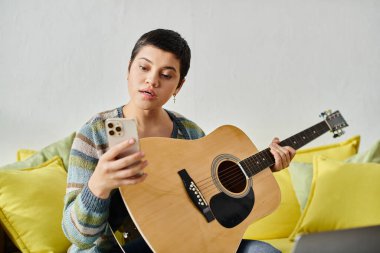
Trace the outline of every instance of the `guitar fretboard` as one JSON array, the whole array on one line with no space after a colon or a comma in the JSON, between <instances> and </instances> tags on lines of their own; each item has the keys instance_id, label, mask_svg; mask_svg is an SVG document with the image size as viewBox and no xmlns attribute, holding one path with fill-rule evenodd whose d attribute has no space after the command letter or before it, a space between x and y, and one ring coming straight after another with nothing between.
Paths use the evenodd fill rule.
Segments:
<instances>
[{"instance_id":1,"label":"guitar fretboard","mask_svg":"<svg viewBox=\"0 0 380 253\"><path fill-rule=\"evenodd\" d=\"M328 124L324 121L321 122L286 139L280 142L280 146L290 146L296 150L300 148L323 134L330 130ZM270 148L266 148L268 149L263 150L241 161L240 160L240 164L249 178L260 172L264 169L273 165L275 161L274 157L270 151Z\"/></svg>"}]
</instances>

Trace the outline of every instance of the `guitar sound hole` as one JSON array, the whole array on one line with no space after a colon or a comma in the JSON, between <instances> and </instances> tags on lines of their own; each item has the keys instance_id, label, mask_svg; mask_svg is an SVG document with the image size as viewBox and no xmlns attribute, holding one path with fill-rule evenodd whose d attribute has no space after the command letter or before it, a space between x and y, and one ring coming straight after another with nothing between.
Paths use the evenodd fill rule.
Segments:
<instances>
[{"instance_id":1,"label":"guitar sound hole","mask_svg":"<svg viewBox=\"0 0 380 253\"><path fill-rule=\"evenodd\" d=\"M229 191L235 193L239 193L243 191L246 187L246 178L245 176L237 164L231 161L224 161L219 165L218 170L218 177L220 182L223 186L225 188Z\"/></svg>"}]
</instances>

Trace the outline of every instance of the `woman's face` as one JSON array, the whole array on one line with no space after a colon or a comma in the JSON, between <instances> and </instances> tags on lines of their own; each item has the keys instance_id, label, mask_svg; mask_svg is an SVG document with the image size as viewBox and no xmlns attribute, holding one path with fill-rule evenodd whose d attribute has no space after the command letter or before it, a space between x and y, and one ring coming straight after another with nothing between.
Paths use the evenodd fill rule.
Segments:
<instances>
[{"instance_id":1,"label":"woman's face","mask_svg":"<svg viewBox=\"0 0 380 253\"><path fill-rule=\"evenodd\" d=\"M153 46L148 45L141 48L139 52L131 63L127 79L128 81L128 89L131 100L132 103L139 108L145 110L149 110L161 108L170 98L174 94L178 93L183 82L179 86L180 78L180 62L174 54L162 50Z\"/></svg>"}]
</instances>

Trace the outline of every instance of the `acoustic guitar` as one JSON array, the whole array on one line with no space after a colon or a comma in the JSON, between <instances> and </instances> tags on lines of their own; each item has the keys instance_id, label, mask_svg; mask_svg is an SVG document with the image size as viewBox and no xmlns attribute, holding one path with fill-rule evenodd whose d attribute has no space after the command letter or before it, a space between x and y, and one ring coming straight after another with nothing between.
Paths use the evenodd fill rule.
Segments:
<instances>
[{"instance_id":1,"label":"acoustic guitar","mask_svg":"<svg viewBox=\"0 0 380 253\"><path fill-rule=\"evenodd\" d=\"M144 152L149 164L145 170L148 176L143 183L119 188L120 193L132 220L120 227L129 229L116 236L120 244L124 243L135 228L154 252L236 252L245 231L249 225L273 212L279 205L281 198L279 187L269 167L274 164L274 158L268 148L259 152L249 138L239 128L229 125L218 128L207 136L196 140L185 140L157 137L144 138L140 140L141 148ZM342 128L349 126L338 110L333 113L329 111L322 113L324 120L309 128L280 142L280 146L290 146L297 149L329 131L333 132L335 138L343 134Z\"/></svg>"}]
</instances>

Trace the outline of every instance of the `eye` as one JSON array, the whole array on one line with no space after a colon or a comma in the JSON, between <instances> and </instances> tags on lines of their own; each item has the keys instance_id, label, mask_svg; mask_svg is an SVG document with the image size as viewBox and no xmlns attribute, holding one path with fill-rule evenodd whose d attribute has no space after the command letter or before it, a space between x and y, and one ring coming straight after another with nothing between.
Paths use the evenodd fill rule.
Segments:
<instances>
[{"instance_id":1,"label":"eye","mask_svg":"<svg viewBox=\"0 0 380 253\"><path fill-rule=\"evenodd\" d=\"M171 75L167 74L161 74L162 77L166 79L170 79L173 77Z\"/></svg>"},{"instance_id":2,"label":"eye","mask_svg":"<svg viewBox=\"0 0 380 253\"><path fill-rule=\"evenodd\" d=\"M142 65L139 65L139 69L143 71L147 71L148 69L148 68Z\"/></svg>"}]
</instances>

